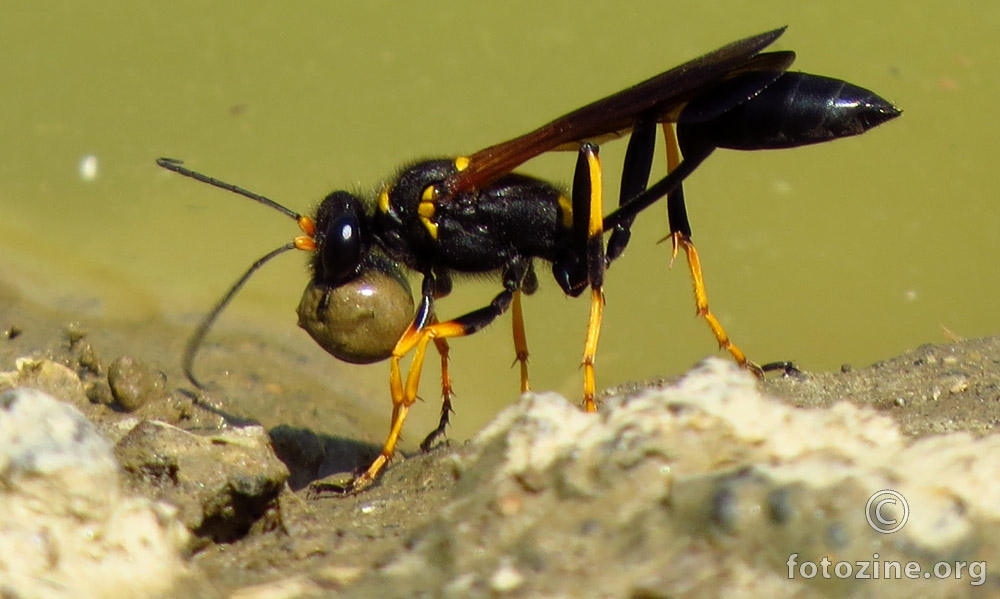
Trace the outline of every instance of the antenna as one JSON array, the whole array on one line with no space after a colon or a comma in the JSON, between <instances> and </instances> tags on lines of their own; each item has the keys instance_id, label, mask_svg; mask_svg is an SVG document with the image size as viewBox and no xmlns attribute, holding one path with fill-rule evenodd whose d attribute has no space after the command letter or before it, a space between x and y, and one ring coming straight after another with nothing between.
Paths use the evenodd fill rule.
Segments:
<instances>
[{"instance_id":1,"label":"antenna","mask_svg":"<svg viewBox=\"0 0 1000 599\"><path fill-rule=\"evenodd\" d=\"M315 224L312 218L300 214L266 197L237 186L186 168L180 160L169 158L159 158L156 162L160 167L193 179L240 195L272 208L295 220L305 235L296 237L293 241L271 251L252 264L248 269L228 290L201 321L186 345L182 360L183 373L195 387L203 390L207 388L194 374L193 369L195 358L207 334L221 313L252 275L257 270L273 258L287 251L295 249L306 251L316 250L315 235Z\"/></svg>"}]
</instances>

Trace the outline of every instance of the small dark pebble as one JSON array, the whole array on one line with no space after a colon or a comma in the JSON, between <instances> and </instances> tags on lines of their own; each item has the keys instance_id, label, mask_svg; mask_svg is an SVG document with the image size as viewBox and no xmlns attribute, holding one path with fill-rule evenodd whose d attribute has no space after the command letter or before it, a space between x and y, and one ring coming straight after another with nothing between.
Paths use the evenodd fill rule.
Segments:
<instances>
[{"instance_id":1,"label":"small dark pebble","mask_svg":"<svg viewBox=\"0 0 1000 599\"><path fill-rule=\"evenodd\" d=\"M11 325L4 333L7 339L12 340L16 338L22 334L22 329L15 325Z\"/></svg>"}]
</instances>

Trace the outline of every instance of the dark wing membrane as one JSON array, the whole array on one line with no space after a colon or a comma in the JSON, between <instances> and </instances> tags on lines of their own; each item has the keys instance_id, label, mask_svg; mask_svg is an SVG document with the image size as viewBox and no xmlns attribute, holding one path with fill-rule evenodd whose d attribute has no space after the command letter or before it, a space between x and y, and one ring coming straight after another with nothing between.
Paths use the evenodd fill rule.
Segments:
<instances>
[{"instance_id":1,"label":"dark wing membrane","mask_svg":"<svg viewBox=\"0 0 1000 599\"><path fill-rule=\"evenodd\" d=\"M631 132L636 119L640 115L650 118L655 118L657 122L677 122L679 117L685 120L703 121L720 116L758 94L779 78L795 60L795 53L790 51L781 51L760 54L751 58L746 64L707 84L703 88L689 93L663 105L658 105L622 120L624 124L623 128L605 132L595 136L572 140L550 149L552 150L577 151L583 142L591 142L599 144L621 137ZM690 109L692 101L696 99L700 102L704 92L709 89L716 90L723 86L726 92L714 94L714 103L699 103L697 112L692 113ZM736 75L753 75L741 77ZM684 115L680 117L682 110Z\"/></svg>"},{"instance_id":2,"label":"dark wing membrane","mask_svg":"<svg viewBox=\"0 0 1000 599\"><path fill-rule=\"evenodd\" d=\"M752 70L783 72L795 57L791 52L768 53L755 58L758 53L777 39L785 31L784 27L734 42L624 90L571 112L529 133L477 152L469 157L469 166L446 180L443 190L445 196L483 186L508 173L524 162L542 153L585 140L597 140L616 137L628 133L639 116L655 116L662 121L674 120L681 107L697 93L737 72Z\"/></svg>"}]
</instances>

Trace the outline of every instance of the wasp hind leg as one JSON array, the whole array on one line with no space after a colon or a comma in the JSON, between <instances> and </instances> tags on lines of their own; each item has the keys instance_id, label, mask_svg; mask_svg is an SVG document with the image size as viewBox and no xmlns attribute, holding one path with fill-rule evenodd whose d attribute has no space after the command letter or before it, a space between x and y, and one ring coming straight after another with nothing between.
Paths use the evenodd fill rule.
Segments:
<instances>
[{"instance_id":1,"label":"wasp hind leg","mask_svg":"<svg viewBox=\"0 0 1000 599\"><path fill-rule=\"evenodd\" d=\"M687 214L682 185L678 184L675 190L668 194L667 201L668 218L671 232L668 236L672 244L671 266L680 249L684 251L692 281L697 316L704 318L716 339L721 349L727 351L738 364L759 378L763 378L765 372L782 371L786 376L802 372L791 362L774 362L760 365L748 359L742 350L733 343L719 321L710 309L699 255L691 238L691 229ZM666 145L668 172L672 172L682 163L677 137L673 127L669 122L662 125ZM695 161L700 164L714 149L710 147L696 153Z\"/></svg>"},{"instance_id":2,"label":"wasp hind leg","mask_svg":"<svg viewBox=\"0 0 1000 599\"><path fill-rule=\"evenodd\" d=\"M630 136L624 161L619 197L619 206L625 206L647 188L654 155L656 138L656 121L640 120L635 125ZM623 219L613 227L609 237L605 257L605 265L608 266L623 253L631 237L630 229L635 219L635 215Z\"/></svg>"}]
</instances>

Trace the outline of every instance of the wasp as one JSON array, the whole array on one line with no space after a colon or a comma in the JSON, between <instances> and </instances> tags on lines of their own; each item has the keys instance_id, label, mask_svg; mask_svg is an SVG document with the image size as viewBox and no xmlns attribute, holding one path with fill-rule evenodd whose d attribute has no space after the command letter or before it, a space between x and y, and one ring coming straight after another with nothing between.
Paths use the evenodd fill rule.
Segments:
<instances>
[{"instance_id":1,"label":"wasp","mask_svg":"<svg viewBox=\"0 0 1000 599\"><path fill-rule=\"evenodd\" d=\"M392 408L389 434L378 457L338 491L356 492L372 484L393 455L409 410L416 399L427 346L433 342L441 358L443 400L440 423L422 445L425 449L446 428L451 407L451 383L447 368L449 339L474 334L510 310L522 392L530 389L521 297L538 289L537 263L547 264L559 288L573 298L589 291L590 309L582 359L584 410L595 411L595 360L605 300L603 286L606 271L626 248L635 217L665 197L674 257L683 250L693 283L697 314L706 320L719 345L741 365L761 376L764 369L746 358L710 311L701 267L686 210L682 182L718 148L757 150L797 147L860 134L901 114L891 103L872 92L842 80L788 70L796 55L790 51L762 52L784 33L782 27L734 42L558 118L530 132L465 156L422 160L405 167L367 199L342 190L325 196L313 217L303 216L265 197L187 169L177 160L161 158L159 166L258 201L295 219L303 234L261 258L238 280L199 325L184 354L184 370L191 382L200 386L192 371L195 354L214 320L255 270L278 254L294 249L311 252L311 278L299 307L299 323L333 356L353 363L389 359ZM434 303L451 290L455 273L496 273L503 286L488 305L452 319L439 320ZM553 150L572 150L578 154L569 194L549 182L513 171L531 158ZM605 212L599 144L629 134L616 207ZM667 174L650 185L650 176L659 129L667 142ZM408 271L421 277L419 301L414 304L406 280ZM405 379L399 363L413 353Z\"/></svg>"}]
</instances>

